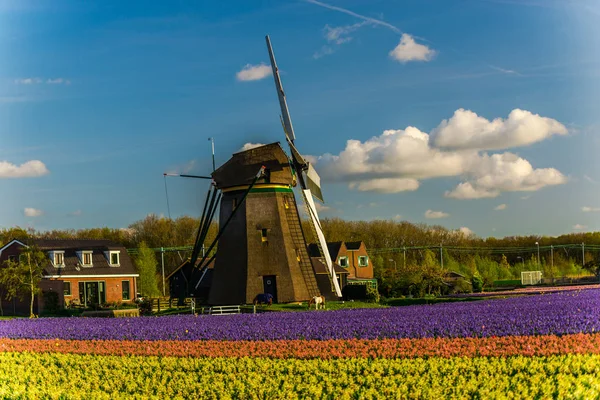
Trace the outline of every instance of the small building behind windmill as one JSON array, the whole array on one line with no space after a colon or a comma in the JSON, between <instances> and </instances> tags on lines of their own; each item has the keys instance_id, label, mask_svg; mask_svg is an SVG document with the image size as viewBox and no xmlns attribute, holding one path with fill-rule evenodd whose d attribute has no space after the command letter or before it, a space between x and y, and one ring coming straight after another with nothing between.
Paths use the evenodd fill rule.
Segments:
<instances>
[{"instance_id":1,"label":"small building behind windmill","mask_svg":"<svg viewBox=\"0 0 600 400\"><path fill-rule=\"evenodd\" d=\"M364 242L360 241L347 242L341 241L339 242L328 242L327 245L330 256L333 262L338 265L347 272L346 280L346 284L357 284L361 283L372 285L376 285L374 278L373 265L370 259ZM309 253L311 257L321 257L318 245L312 242L309 246Z\"/></svg>"},{"instance_id":2,"label":"small building behind windmill","mask_svg":"<svg viewBox=\"0 0 600 400\"><path fill-rule=\"evenodd\" d=\"M171 299L177 299L179 305L183 305L186 298L194 298L203 303L207 302L210 287L212 282L212 278L214 270L215 261L214 259L208 263L206 271L200 265L203 259L199 258L196 262L196 269L192 268L190 262L186 261L182 262L179 266L166 276L168 282L170 295Z\"/></svg>"}]
</instances>

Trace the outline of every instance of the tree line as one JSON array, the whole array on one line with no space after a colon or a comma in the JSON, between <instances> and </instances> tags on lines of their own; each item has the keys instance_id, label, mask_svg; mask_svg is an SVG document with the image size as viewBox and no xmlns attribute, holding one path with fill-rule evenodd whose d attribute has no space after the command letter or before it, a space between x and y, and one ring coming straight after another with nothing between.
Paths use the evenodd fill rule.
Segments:
<instances>
[{"instance_id":1,"label":"tree line","mask_svg":"<svg viewBox=\"0 0 600 400\"><path fill-rule=\"evenodd\" d=\"M495 281L502 280L519 279L522 270L541 270L545 277L556 278L589 274L597 271L600 242L600 232L580 233L570 233L554 237L546 236L510 236L502 238L483 238L436 225L417 224L405 221L382 220L366 221L349 221L338 218L325 218L321 222L327 241L364 241L374 264L376 277L379 281L380 290L385 297L406 294L422 295L429 293L438 293L444 288L443 277L450 270L465 276L466 281L471 282L474 278L481 279L484 286L491 286ZM74 230L37 231L32 229L12 228L0 229L0 244L5 244L12 239L42 238L51 239L106 239L114 241L129 249L136 249L142 246L152 249L190 246L194 244L200 219L188 216L171 219L151 214L125 228L117 229L109 227ZM163 254L166 274L174 270L190 255L187 251L168 251ZM309 222L305 220L303 226L307 242L315 242L315 236L310 227ZM205 245L210 245L218 232L218 224L212 223ZM162 271L162 256L155 254L155 267L157 275ZM565 245L577 245L582 243L588 248L583 250L576 247ZM536 241L540 247L539 264ZM144 252L144 259L149 260L148 252ZM557 247L551 253L548 246Z\"/></svg>"}]
</instances>

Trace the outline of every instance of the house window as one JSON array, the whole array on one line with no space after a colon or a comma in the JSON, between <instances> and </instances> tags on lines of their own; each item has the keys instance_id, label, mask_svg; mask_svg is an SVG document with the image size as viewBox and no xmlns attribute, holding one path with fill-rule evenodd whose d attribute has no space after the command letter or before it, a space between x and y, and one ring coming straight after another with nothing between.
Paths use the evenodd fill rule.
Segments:
<instances>
[{"instance_id":1,"label":"house window","mask_svg":"<svg viewBox=\"0 0 600 400\"><path fill-rule=\"evenodd\" d=\"M83 252L82 257L82 265L85 266L92 266L92 252Z\"/></svg>"},{"instance_id":2,"label":"house window","mask_svg":"<svg viewBox=\"0 0 600 400\"><path fill-rule=\"evenodd\" d=\"M268 229L264 228L262 229L261 230L261 241L263 242L267 242L268 240L268 236L267 238L268 233Z\"/></svg>"},{"instance_id":3,"label":"house window","mask_svg":"<svg viewBox=\"0 0 600 400\"><path fill-rule=\"evenodd\" d=\"M367 267L368 265L368 256L359 256L358 259L358 265L361 267Z\"/></svg>"},{"instance_id":4,"label":"house window","mask_svg":"<svg viewBox=\"0 0 600 400\"><path fill-rule=\"evenodd\" d=\"M63 283L64 296L71 296L71 282L65 281Z\"/></svg>"},{"instance_id":5,"label":"house window","mask_svg":"<svg viewBox=\"0 0 600 400\"><path fill-rule=\"evenodd\" d=\"M348 257L343 256L345 257L339 257L338 262L338 264L342 267L347 268L348 266Z\"/></svg>"},{"instance_id":6,"label":"house window","mask_svg":"<svg viewBox=\"0 0 600 400\"><path fill-rule=\"evenodd\" d=\"M116 251L111 251L109 255L110 259L109 260L111 266L119 266L120 264L120 252Z\"/></svg>"},{"instance_id":7,"label":"house window","mask_svg":"<svg viewBox=\"0 0 600 400\"><path fill-rule=\"evenodd\" d=\"M14 262L14 263L18 262L18 257L15 255L9 255L8 257L8 261L10 262Z\"/></svg>"},{"instance_id":8,"label":"house window","mask_svg":"<svg viewBox=\"0 0 600 400\"><path fill-rule=\"evenodd\" d=\"M122 281L122 300L130 300L130 281L126 280L128 281Z\"/></svg>"},{"instance_id":9,"label":"house window","mask_svg":"<svg viewBox=\"0 0 600 400\"><path fill-rule=\"evenodd\" d=\"M54 251L53 254L53 262L55 267L64 267L64 251Z\"/></svg>"}]
</instances>

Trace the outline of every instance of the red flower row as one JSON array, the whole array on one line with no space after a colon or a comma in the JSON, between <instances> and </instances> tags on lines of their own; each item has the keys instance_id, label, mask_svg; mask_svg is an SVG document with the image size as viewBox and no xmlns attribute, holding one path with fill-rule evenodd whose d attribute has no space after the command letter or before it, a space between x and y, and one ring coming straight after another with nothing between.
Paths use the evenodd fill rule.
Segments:
<instances>
[{"instance_id":1,"label":"red flower row","mask_svg":"<svg viewBox=\"0 0 600 400\"><path fill-rule=\"evenodd\" d=\"M82 354L193 357L260 357L284 359L289 358L303 359L368 358L464 357L491 356L545 356L561 354L600 354L600 334L585 334L581 333L561 336L550 335L540 336L518 336L475 338L439 338L366 340L360 339L319 341L313 340L245 341L151 341L81 340L25 339L0 339L0 352L45 352Z\"/></svg>"}]
</instances>

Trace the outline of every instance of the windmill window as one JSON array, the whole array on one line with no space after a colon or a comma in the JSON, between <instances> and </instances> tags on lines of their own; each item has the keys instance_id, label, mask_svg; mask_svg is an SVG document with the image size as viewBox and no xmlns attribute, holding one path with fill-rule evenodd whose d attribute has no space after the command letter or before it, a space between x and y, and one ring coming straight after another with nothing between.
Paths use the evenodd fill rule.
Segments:
<instances>
[{"instance_id":1,"label":"windmill window","mask_svg":"<svg viewBox=\"0 0 600 400\"><path fill-rule=\"evenodd\" d=\"M338 264L342 267L347 268L348 266L348 257L344 256L345 257L339 257L338 262Z\"/></svg>"},{"instance_id":2,"label":"windmill window","mask_svg":"<svg viewBox=\"0 0 600 400\"><path fill-rule=\"evenodd\" d=\"M359 256L358 259L358 263L359 267L367 267L368 265L368 256Z\"/></svg>"},{"instance_id":3,"label":"windmill window","mask_svg":"<svg viewBox=\"0 0 600 400\"><path fill-rule=\"evenodd\" d=\"M296 254L296 258L298 262L301 261L301 257L300 254L299 249L295 249Z\"/></svg>"},{"instance_id":4,"label":"windmill window","mask_svg":"<svg viewBox=\"0 0 600 400\"><path fill-rule=\"evenodd\" d=\"M285 209L289 209L289 203L287 198L284 198L284 207Z\"/></svg>"},{"instance_id":5,"label":"windmill window","mask_svg":"<svg viewBox=\"0 0 600 400\"><path fill-rule=\"evenodd\" d=\"M232 211L236 209L238 204L237 202L237 198L233 198L232 201Z\"/></svg>"},{"instance_id":6,"label":"windmill window","mask_svg":"<svg viewBox=\"0 0 600 400\"><path fill-rule=\"evenodd\" d=\"M261 231L261 241L263 242L267 242L268 240L268 229L266 228L262 228Z\"/></svg>"}]
</instances>

